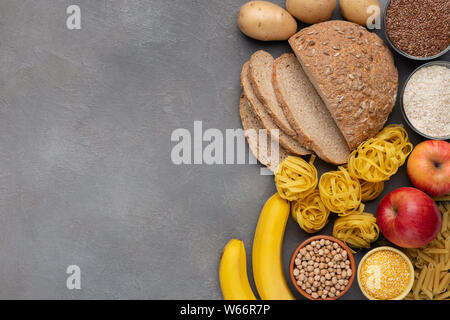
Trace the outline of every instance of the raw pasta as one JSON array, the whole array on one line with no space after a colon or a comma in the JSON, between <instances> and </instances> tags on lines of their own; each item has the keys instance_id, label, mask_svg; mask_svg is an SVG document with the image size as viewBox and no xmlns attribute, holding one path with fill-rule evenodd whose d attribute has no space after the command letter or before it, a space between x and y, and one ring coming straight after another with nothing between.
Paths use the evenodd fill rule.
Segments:
<instances>
[{"instance_id":1,"label":"raw pasta","mask_svg":"<svg viewBox=\"0 0 450 320\"><path fill-rule=\"evenodd\" d=\"M371 243L375 242L378 238L379 234L379 228L376 222L376 218L372 214L363 212L361 213L353 214L336 219L333 228L333 236L343 241L352 247L357 248L369 248Z\"/></svg>"},{"instance_id":2,"label":"raw pasta","mask_svg":"<svg viewBox=\"0 0 450 320\"><path fill-rule=\"evenodd\" d=\"M384 188L384 183L383 181L379 182L370 182L362 180L360 180L361 190L361 201L365 202L368 201L376 199L382 192Z\"/></svg>"},{"instance_id":3,"label":"raw pasta","mask_svg":"<svg viewBox=\"0 0 450 320\"><path fill-rule=\"evenodd\" d=\"M372 138L363 143L351 153L348 164L348 168L351 175L359 179L371 182L377 182L386 181L397 172L399 167L403 165L407 157L413 151L413 146L410 142L407 134L404 128L400 125L390 125L385 127L382 131Z\"/></svg>"},{"instance_id":4,"label":"raw pasta","mask_svg":"<svg viewBox=\"0 0 450 320\"><path fill-rule=\"evenodd\" d=\"M309 233L313 233L318 231L322 229L327 223L330 212L325 206L322 201L318 190L316 190L305 198L292 203L292 214L294 219L299 225L303 230Z\"/></svg>"},{"instance_id":5,"label":"raw pasta","mask_svg":"<svg viewBox=\"0 0 450 320\"><path fill-rule=\"evenodd\" d=\"M407 249L406 252L411 259L415 268L415 282L411 292L406 298L418 300L424 299L431 300L450 300L450 208L450 202L444 202L439 204L439 208L442 214L442 223L441 230L437 237L427 247L416 249Z\"/></svg>"},{"instance_id":6,"label":"raw pasta","mask_svg":"<svg viewBox=\"0 0 450 320\"><path fill-rule=\"evenodd\" d=\"M278 167L275 176L275 184L280 197L289 201L298 200L304 198L315 190L318 180L317 170L313 164L315 159L313 154L310 159L309 163L301 158L292 156L287 157Z\"/></svg>"},{"instance_id":7,"label":"raw pasta","mask_svg":"<svg viewBox=\"0 0 450 320\"><path fill-rule=\"evenodd\" d=\"M326 207L331 211L337 213L341 216L349 215L360 210L361 200L361 187L359 182L356 178L352 178L345 167L340 166L338 171L332 171L324 173L321 177L319 183L319 189L321 198Z\"/></svg>"}]
</instances>

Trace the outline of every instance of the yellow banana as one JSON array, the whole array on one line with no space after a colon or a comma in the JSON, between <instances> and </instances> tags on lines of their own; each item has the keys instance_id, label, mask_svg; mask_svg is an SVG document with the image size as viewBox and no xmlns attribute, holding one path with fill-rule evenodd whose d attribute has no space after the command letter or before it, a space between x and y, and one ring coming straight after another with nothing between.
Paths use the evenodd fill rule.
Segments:
<instances>
[{"instance_id":1,"label":"yellow banana","mask_svg":"<svg viewBox=\"0 0 450 320\"><path fill-rule=\"evenodd\" d=\"M224 248L220 262L219 273L220 283L223 295L225 300L257 300L251 288L248 280L245 248L242 240L232 239Z\"/></svg>"},{"instance_id":2,"label":"yellow banana","mask_svg":"<svg viewBox=\"0 0 450 320\"><path fill-rule=\"evenodd\" d=\"M294 298L287 284L283 273L281 252L283 239L286 225L290 211L290 206L289 202L281 198L277 193L270 198L263 207L256 229L253 245L252 259L254 280L260 297L264 300L292 300Z\"/></svg>"}]
</instances>

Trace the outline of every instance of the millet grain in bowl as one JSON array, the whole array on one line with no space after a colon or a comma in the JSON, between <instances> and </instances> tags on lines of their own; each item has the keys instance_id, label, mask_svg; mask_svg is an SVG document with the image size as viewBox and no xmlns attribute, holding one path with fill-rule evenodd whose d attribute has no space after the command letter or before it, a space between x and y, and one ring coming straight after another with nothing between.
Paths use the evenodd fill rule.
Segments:
<instances>
[{"instance_id":1,"label":"millet grain in bowl","mask_svg":"<svg viewBox=\"0 0 450 320\"><path fill-rule=\"evenodd\" d=\"M403 106L406 117L414 128L425 135L437 138L444 138L450 136L450 69L444 65L430 65L422 68L413 74L406 85L403 95Z\"/></svg>"}]
</instances>

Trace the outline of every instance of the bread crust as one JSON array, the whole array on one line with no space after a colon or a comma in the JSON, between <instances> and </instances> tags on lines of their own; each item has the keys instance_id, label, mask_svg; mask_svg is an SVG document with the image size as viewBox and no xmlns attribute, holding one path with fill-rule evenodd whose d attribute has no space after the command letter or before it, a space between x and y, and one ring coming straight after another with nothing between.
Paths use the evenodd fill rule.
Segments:
<instances>
[{"instance_id":1,"label":"bread crust","mask_svg":"<svg viewBox=\"0 0 450 320\"><path fill-rule=\"evenodd\" d=\"M368 31L363 27L347 21L335 20L313 25L303 29L289 39L289 43L306 73L322 98L344 136L350 149L354 149L361 143L377 134L383 127L396 102L398 86L398 72L395 66L393 56L391 52L377 35Z\"/></svg>"}]
</instances>

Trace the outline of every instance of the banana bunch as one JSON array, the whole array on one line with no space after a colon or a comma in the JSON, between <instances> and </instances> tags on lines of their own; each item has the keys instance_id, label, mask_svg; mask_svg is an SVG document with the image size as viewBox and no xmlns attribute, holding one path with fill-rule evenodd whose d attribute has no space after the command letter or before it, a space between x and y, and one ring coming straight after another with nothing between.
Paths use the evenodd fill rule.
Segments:
<instances>
[{"instance_id":1,"label":"banana bunch","mask_svg":"<svg viewBox=\"0 0 450 320\"><path fill-rule=\"evenodd\" d=\"M281 252L283 239L286 225L290 212L290 207L289 202L283 199L276 193L268 200L262 210L257 226L254 239L252 255L253 265L253 273L256 287L258 291L260 298L264 300L293 300L294 298L290 291L283 273ZM220 282L224 298L227 300L233 299L238 300L252 300L256 299L250 287L246 269L246 260L245 249L242 241L233 239L225 247L220 263L219 272Z\"/></svg>"}]
</instances>

